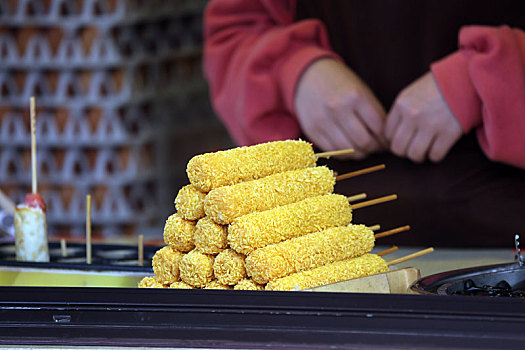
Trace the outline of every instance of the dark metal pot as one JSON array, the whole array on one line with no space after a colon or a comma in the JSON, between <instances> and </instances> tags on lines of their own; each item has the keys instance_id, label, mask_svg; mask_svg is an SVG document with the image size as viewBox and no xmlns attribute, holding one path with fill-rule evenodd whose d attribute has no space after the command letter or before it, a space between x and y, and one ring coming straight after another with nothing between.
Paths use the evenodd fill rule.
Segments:
<instances>
[{"instance_id":1,"label":"dark metal pot","mask_svg":"<svg viewBox=\"0 0 525 350\"><path fill-rule=\"evenodd\" d=\"M521 267L518 263L507 263L503 264L491 265L454 270L440 273L422 278L411 287L411 291L416 294L458 295L517 296L523 297L525 294L525 268Z\"/></svg>"}]
</instances>

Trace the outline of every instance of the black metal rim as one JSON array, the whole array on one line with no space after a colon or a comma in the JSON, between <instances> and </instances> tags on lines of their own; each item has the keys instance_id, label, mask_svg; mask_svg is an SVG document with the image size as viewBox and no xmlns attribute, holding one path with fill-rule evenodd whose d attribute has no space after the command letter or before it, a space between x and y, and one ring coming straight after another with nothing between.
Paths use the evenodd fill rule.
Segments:
<instances>
[{"instance_id":1,"label":"black metal rim","mask_svg":"<svg viewBox=\"0 0 525 350\"><path fill-rule=\"evenodd\" d=\"M139 344L153 346L203 347L236 348L292 347L337 348L342 347L407 348L415 346L419 348L514 348L525 341L525 304L521 300L427 295L403 295L289 292L108 288L1 287L0 292L0 344L23 344L44 345L65 344L74 345L135 346Z\"/></svg>"}]
</instances>

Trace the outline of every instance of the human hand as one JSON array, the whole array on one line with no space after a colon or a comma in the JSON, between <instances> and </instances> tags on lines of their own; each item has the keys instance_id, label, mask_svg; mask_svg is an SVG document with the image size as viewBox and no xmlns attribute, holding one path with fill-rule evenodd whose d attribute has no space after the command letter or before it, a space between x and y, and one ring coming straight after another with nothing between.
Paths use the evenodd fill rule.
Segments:
<instances>
[{"instance_id":1,"label":"human hand","mask_svg":"<svg viewBox=\"0 0 525 350\"><path fill-rule=\"evenodd\" d=\"M360 80L358 76L343 64L333 59L320 59L309 66L299 81L294 101L298 120L304 133L310 141L325 151L353 148L355 152L349 157L357 159L362 158L371 153L385 148L386 143L382 141L382 135L383 125L386 114L382 106L367 86Z\"/></svg>"},{"instance_id":2,"label":"human hand","mask_svg":"<svg viewBox=\"0 0 525 350\"><path fill-rule=\"evenodd\" d=\"M434 162L440 162L459 139L463 133L461 126L449 109L439 90L432 74L428 72L403 90L396 99L388 115L385 125L385 137L390 143L390 148L393 153L401 157L406 157L416 162L422 162L427 158Z\"/></svg>"}]
</instances>

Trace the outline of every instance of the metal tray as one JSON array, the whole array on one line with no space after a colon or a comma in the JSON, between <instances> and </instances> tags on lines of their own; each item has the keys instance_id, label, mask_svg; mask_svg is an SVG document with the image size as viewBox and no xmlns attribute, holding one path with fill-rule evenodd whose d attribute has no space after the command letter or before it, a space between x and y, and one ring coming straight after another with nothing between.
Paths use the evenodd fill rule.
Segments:
<instances>
[{"instance_id":1,"label":"metal tray","mask_svg":"<svg viewBox=\"0 0 525 350\"><path fill-rule=\"evenodd\" d=\"M138 246L119 244L92 244L92 264L86 264L86 259L85 244L81 243L68 243L66 257L61 256L60 242L49 242L50 263L28 262L20 262L15 260L15 250L14 243L6 243L0 244L0 266L27 268L66 269L107 271L126 271L149 272L151 269L151 260L156 251L161 248L158 246L144 246L143 266L138 266Z\"/></svg>"}]
</instances>

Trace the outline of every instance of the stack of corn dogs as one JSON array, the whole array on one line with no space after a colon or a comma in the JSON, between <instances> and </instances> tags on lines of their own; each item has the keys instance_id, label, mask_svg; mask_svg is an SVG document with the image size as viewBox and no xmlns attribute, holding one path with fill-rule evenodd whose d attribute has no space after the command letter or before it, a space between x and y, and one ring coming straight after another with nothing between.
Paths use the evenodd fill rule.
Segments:
<instances>
[{"instance_id":1,"label":"stack of corn dogs","mask_svg":"<svg viewBox=\"0 0 525 350\"><path fill-rule=\"evenodd\" d=\"M333 193L336 177L330 168L316 165L317 159L311 144L300 139L265 143L195 156L187 163L187 173L190 183L179 190L175 200L176 212L167 219L163 233L166 246L157 251L152 261L154 277L144 277L138 287L261 290L299 290L387 271L387 263L378 255L370 254L375 242L374 233L369 227L352 223L352 208L347 197Z\"/></svg>"}]
</instances>

